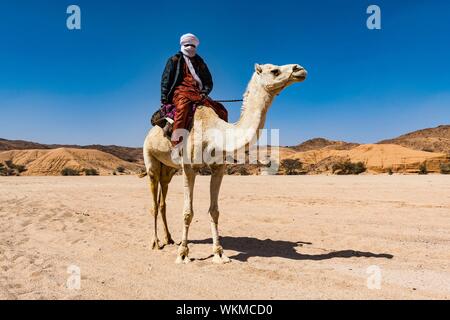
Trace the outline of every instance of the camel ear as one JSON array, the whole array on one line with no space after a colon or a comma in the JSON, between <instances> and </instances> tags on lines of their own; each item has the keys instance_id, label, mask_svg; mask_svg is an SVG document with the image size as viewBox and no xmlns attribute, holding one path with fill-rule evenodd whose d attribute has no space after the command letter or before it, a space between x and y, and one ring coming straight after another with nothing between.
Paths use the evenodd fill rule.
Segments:
<instances>
[{"instance_id":1,"label":"camel ear","mask_svg":"<svg viewBox=\"0 0 450 320\"><path fill-rule=\"evenodd\" d=\"M259 74L263 73L262 72L262 68L259 64L255 64L255 71Z\"/></svg>"}]
</instances>

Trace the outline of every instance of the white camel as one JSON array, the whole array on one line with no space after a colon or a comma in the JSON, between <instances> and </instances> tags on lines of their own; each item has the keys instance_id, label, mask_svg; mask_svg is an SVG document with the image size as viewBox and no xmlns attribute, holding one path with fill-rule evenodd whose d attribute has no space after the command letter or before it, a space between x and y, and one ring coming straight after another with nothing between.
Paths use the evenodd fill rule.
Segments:
<instances>
[{"instance_id":1,"label":"white camel","mask_svg":"<svg viewBox=\"0 0 450 320\"><path fill-rule=\"evenodd\" d=\"M259 130L263 128L267 112L275 97L284 89L291 84L305 80L308 73L304 68L296 64L278 66L270 64L260 65L256 64L254 73L245 92L240 118L237 123L233 124L221 120L211 108L205 107L198 108L195 114L191 131L184 140L181 161L174 158L175 153L170 141L164 135L162 130L158 125L152 128L145 139L143 151L146 170L149 180L152 201L151 210L154 220L154 236L152 242L152 248L161 249L157 233L157 225L158 207L161 214L165 233L163 241L164 246L173 243L166 221L166 201L168 186L177 169L181 168L184 181L184 207L183 211L184 225L181 242L177 254L176 263L189 263L188 230L194 214L193 209L193 193L196 174L200 167L208 165L211 170L209 215L210 213L213 244L213 262L218 263L230 262L229 258L225 255L220 244L218 229L219 210L218 203L218 196L225 169L224 161L207 162L203 160L199 163L193 160L195 155L211 154L216 156L246 148L253 141L258 138ZM222 138L218 139L218 135L226 138L225 142ZM160 188L158 193L158 184Z\"/></svg>"}]
</instances>

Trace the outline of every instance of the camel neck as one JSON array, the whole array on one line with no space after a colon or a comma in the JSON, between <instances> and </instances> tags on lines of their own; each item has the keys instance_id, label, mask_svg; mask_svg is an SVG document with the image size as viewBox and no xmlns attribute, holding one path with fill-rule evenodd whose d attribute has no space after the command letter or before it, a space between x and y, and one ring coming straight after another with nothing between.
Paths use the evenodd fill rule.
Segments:
<instances>
[{"instance_id":1,"label":"camel neck","mask_svg":"<svg viewBox=\"0 0 450 320\"><path fill-rule=\"evenodd\" d=\"M241 113L240 118L236 125L239 129L243 129L246 130L250 129L255 131L262 128L264 126L265 116L268 109L274 98L261 84L259 84L254 74L251 80L244 95L244 99L243 104L241 108Z\"/></svg>"},{"instance_id":2,"label":"camel neck","mask_svg":"<svg viewBox=\"0 0 450 320\"><path fill-rule=\"evenodd\" d=\"M250 81L244 96L244 101L241 110L240 118L237 123L233 125L231 134L232 138L231 140L233 146L227 143L227 150L238 150L245 147L249 144L255 142L259 134L259 130L264 127L267 112L273 100L274 96L269 93L257 80L255 73Z\"/></svg>"}]
</instances>

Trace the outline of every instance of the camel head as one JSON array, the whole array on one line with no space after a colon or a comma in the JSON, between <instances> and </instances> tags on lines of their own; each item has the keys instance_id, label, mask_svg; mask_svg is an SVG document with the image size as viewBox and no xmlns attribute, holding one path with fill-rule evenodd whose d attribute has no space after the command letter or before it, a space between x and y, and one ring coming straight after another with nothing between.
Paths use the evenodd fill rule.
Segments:
<instances>
[{"instance_id":1,"label":"camel head","mask_svg":"<svg viewBox=\"0 0 450 320\"><path fill-rule=\"evenodd\" d=\"M305 80L307 75L307 71L304 68L297 64L291 64L280 66L269 64L260 65L255 63L255 76L257 77L258 83L264 87L266 91L274 95L280 92L285 88L290 85L297 82L301 82Z\"/></svg>"}]
</instances>

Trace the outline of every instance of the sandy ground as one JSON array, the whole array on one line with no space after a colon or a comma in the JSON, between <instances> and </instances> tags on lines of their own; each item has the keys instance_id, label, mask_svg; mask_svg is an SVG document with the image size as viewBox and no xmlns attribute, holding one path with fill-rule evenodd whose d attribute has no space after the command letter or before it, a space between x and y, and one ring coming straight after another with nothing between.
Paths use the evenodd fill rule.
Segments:
<instances>
[{"instance_id":1,"label":"sandy ground","mask_svg":"<svg viewBox=\"0 0 450 320\"><path fill-rule=\"evenodd\" d=\"M146 180L133 177L24 177L0 178L0 299L108 299L323 299L407 299L450 298L450 180L448 176L424 176L275 176L225 177L220 198L221 210L220 228L225 251L232 260L231 264L217 265L211 262L211 239L208 213L208 177L198 177L195 193L195 216L190 230L192 264L175 265L176 246L169 246L160 251L149 250L152 233L152 220L148 214L149 201ZM181 237L182 182L178 175L171 184L168 202L168 224L176 241ZM80 290L67 288L70 267L77 266L81 272L81 286ZM375 289L377 278L381 280L380 289Z\"/></svg>"}]
</instances>

